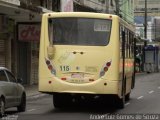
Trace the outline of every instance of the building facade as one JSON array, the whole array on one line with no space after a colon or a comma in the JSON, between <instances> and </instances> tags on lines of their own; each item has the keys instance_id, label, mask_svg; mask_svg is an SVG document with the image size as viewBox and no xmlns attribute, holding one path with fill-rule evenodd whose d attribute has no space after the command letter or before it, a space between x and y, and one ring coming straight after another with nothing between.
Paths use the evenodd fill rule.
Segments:
<instances>
[{"instance_id":1,"label":"building facade","mask_svg":"<svg viewBox=\"0 0 160 120\"><path fill-rule=\"evenodd\" d=\"M147 46L144 45L143 50L144 55L142 60L144 72L145 70L146 72L147 64L152 64L152 67L155 68L151 71L159 71L160 67L160 61L159 42L158 42L160 37L159 36L159 29L160 31L159 24L159 17L154 17L156 16L160 16L160 7L159 9L160 1L158 0L136 0L135 3L135 19L137 31L143 40L144 38L144 21L145 9L147 12ZM146 10L145 7L145 1L146 3ZM150 49L151 47L152 47L152 49ZM157 48L155 49L153 49L153 48ZM141 34L140 32L141 30ZM142 27L139 27L140 26ZM144 44L144 41L143 42ZM149 50L148 49L149 47Z\"/></svg>"},{"instance_id":2,"label":"building facade","mask_svg":"<svg viewBox=\"0 0 160 120\"><path fill-rule=\"evenodd\" d=\"M160 1L158 0L148 0L146 1L147 3L147 8L148 14L147 12L148 16L160 16L160 7L159 9ZM135 0L135 16L144 16L145 7L145 0Z\"/></svg>"},{"instance_id":3,"label":"building facade","mask_svg":"<svg viewBox=\"0 0 160 120\"><path fill-rule=\"evenodd\" d=\"M122 18L128 22L132 24L134 23L134 4L135 0L120 0L119 3L119 13Z\"/></svg>"},{"instance_id":4,"label":"building facade","mask_svg":"<svg viewBox=\"0 0 160 120\"><path fill-rule=\"evenodd\" d=\"M33 66L36 60L35 57L35 49L37 50L39 45L38 44L39 40L35 41L36 40L29 39L30 34L36 32L38 36L40 33L40 27L41 15L39 14L43 13L43 8L35 7L35 5L38 6L41 4L38 0L35 0L33 5L29 1L19 0L0 0L0 66L6 67L12 71L16 76L22 78L24 84L30 84L37 83L37 71L36 74L35 79L33 79L34 76L35 70L38 71L38 66ZM37 24L39 24L39 28L35 28ZM23 39L18 39L23 37L21 36L26 37ZM31 29L27 31L27 28ZM32 26L28 26L26 25L31 25Z\"/></svg>"}]
</instances>

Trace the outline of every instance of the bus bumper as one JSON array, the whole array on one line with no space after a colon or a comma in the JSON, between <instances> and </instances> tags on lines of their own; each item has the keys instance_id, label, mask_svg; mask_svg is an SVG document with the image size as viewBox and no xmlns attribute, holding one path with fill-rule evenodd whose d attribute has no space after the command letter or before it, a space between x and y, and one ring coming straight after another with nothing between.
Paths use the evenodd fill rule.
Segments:
<instances>
[{"instance_id":1,"label":"bus bumper","mask_svg":"<svg viewBox=\"0 0 160 120\"><path fill-rule=\"evenodd\" d=\"M61 80L57 78L55 78L53 79L48 81L42 82L39 83L39 90L40 92L49 93L55 93L53 92L62 93L72 93L77 94L75 93L88 94L111 94L121 96L121 81L119 80L106 80L101 78L93 82L89 83L83 83L79 84L75 83L71 83Z\"/></svg>"}]
</instances>

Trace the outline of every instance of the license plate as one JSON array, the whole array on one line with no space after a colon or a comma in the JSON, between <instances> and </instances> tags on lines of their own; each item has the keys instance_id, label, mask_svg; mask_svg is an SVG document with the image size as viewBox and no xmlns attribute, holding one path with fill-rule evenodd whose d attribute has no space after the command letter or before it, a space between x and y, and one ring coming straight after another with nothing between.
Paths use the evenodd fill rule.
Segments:
<instances>
[{"instance_id":1,"label":"license plate","mask_svg":"<svg viewBox=\"0 0 160 120\"><path fill-rule=\"evenodd\" d=\"M74 73L70 76L73 78L77 78L80 79L84 78L84 74L80 73Z\"/></svg>"},{"instance_id":2,"label":"license plate","mask_svg":"<svg viewBox=\"0 0 160 120\"><path fill-rule=\"evenodd\" d=\"M73 79L69 82L74 83L84 83L84 80L77 80Z\"/></svg>"}]
</instances>

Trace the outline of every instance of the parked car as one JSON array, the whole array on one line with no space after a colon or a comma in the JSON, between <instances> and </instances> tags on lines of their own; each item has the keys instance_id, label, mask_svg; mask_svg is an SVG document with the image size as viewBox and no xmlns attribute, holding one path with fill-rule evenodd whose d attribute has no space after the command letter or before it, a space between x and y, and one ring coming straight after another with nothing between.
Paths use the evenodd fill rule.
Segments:
<instances>
[{"instance_id":1,"label":"parked car","mask_svg":"<svg viewBox=\"0 0 160 120\"><path fill-rule=\"evenodd\" d=\"M4 67L0 67L0 116L3 116L5 114L5 110L6 108L17 107L17 110L20 112L24 112L26 108L26 95L24 87L20 84L23 81L20 79L16 79L14 75L6 68Z\"/></svg>"}]
</instances>

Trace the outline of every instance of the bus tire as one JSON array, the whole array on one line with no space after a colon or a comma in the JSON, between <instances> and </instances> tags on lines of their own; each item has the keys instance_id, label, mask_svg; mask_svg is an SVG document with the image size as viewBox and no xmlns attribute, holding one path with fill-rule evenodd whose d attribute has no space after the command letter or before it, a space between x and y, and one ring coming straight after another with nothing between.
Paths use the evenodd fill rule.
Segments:
<instances>
[{"instance_id":1,"label":"bus tire","mask_svg":"<svg viewBox=\"0 0 160 120\"><path fill-rule=\"evenodd\" d=\"M125 96L125 101L129 101L130 99L130 92L126 95Z\"/></svg>"},{"instance_id":2,"label":"bus tire","mask_svg":"<svg viewBox=\"0 0 160 120\"><path fill-rule=\"evenodd\" d=\"M135 86L135 74L133 73L132 77L132 81L131 88L132 90Z\"/></svg>"},{"instance_id":3,"label":"bus tire","mask_svg":"<svg viewBox=\"0 0 160 120\"><path fill-rule=\"evenodd\" d=\"M122 84L122 92L121 90L122 94L122 98L117 97L119 98L117 98L116 107L119 109L123 109L125 106L125 99L126 85L126 77Z\"/></svg>"},{"instance_id":4,"label":"bus tire","mask_svg":"<svg viewBox=\"0 0 160 120\"><path fill-rule=\"evenodd\" d=\"M122 98L118 98L117 105L116 107L119 109L123 109L125 106L125 96L123 94Z\"/></svg>"},{"instance_id":5,"label":"bus tire","mask_svg":"<svg viewBox=\"0 0 160 120\"><path fill-rule=\"evenodd\" d=\"M54 93L53 96L53 104L55 108L62 108L67 106L70 105L71 101L71 96L69 94L61 93Z\"/></svg>"},{"instance_id":6,"label":"bus tire","mask_svg":"<svg viewBox=\"0 0 160 120\"><path fill-rule=\"evenodd\" d=\"M56 92L53 96L53 104L55 108L61 108L63 106L62 104L63 100L62 102L63 99L61 99L62 97L57 93Z\"/></svg>"}]
</instances>

